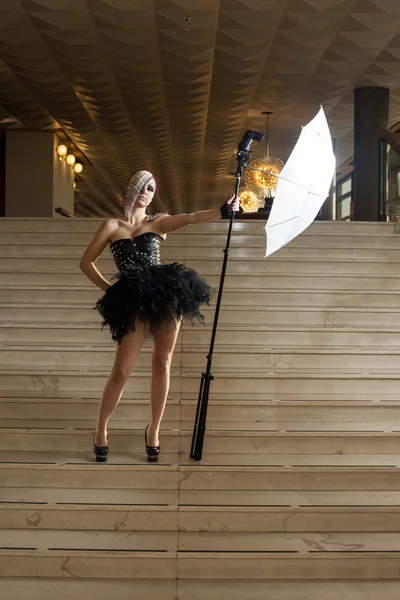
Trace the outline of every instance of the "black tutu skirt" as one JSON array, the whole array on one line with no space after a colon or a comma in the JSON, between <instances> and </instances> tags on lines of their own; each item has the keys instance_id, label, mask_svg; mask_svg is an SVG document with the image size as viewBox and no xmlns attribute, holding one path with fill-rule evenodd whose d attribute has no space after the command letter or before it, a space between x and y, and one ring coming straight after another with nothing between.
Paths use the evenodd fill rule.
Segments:
<instances>
[{"instance_id":1,"label":"black tutu skirt","mask_svg":"<svg viewBox=\"0 0 400 600\"><path fill-rule=\"evenodd\" d=\"M209 305L216 290L209 285L196 271L178 263L145 266L139 265L121 270L117 275L118 280L112 285L107 290L97 302L94 308L98 310L103 319L102 327L108 326L113 340L119 341L126 333L135 331L137 320L149 324L149 332L153 333L162 323L173 319L181 321L199 322L204 324L204 318L199 309L202 304Z\"/></svg>"}]
</instances>

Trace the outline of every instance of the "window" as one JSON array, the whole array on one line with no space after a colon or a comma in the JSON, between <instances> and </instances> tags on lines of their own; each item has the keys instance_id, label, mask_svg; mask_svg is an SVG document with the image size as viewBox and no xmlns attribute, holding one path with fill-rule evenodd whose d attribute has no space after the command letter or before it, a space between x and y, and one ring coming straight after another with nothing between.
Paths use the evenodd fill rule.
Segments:
<instances>
[{"instance_id":1,"label":"window","mask_svg":"<svg viewBox=\"0 0 400 600\"><path fill-rule=\"evenodd\" d=\"M351 216L352 185L352 175L341 181L337 185L337 196L336 200L337 204L337 219L342 220L350 220Z\"/></svg>"}]
</instances>

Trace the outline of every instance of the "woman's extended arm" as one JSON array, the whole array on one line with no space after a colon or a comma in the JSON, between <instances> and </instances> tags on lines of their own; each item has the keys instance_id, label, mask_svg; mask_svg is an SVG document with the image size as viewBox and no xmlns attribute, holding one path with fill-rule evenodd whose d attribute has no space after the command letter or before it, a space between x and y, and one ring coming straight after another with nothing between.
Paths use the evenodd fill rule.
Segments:
<instances>
[{"instance_id":1,"label":"woman's extended arm","mask_svg":"<svg viewBox=\"0 0 400 600\"><path fill-rule=\"evenodd\" d=\"M177 230L191 224L214 221L221 218L221 208L206 210L202 210L191 213L174 215L168 215L161 217L155 221L161 233L169 233ZM240 200L238 197L232 196L233 197L222 206L228 206L232 212L237 212L239 209Z\"/></svg>"},{"instance_id":2,"label":"woman's extended arm","mask_svg":"<svg viewBox=\"0 0 400 600\"><path fill-rule=\"evenodd\" d=\"M86 249L80 261L80 268L94 284L104 291L106 291L111 284L106 280L95 266L95 264L108 242L110 235L117 229L118 224L116 219L107 219L100 227L92 240Z\"/></svg>"}]
</instances>

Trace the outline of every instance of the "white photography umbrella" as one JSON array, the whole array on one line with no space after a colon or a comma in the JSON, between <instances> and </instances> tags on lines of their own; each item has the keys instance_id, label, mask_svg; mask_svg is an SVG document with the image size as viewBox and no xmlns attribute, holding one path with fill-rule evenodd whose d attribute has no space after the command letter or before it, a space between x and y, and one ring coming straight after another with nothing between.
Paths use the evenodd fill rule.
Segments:
<instances>
[{"instance_id":1,"label":"white photography umbrella","mask_svg":"<svg viewBox=\"0 0 400 600\"><path fill-rule=\"evenodd\" d=\"M278 250L302 232L313 222L329 193L335 167L335 157L333 152L331 136L323 107L312 121L303 128L297 143L292 153L278 177L278 185L271 212L266 225L267 243L266 257Z\"/></svg>"}]
</instances>

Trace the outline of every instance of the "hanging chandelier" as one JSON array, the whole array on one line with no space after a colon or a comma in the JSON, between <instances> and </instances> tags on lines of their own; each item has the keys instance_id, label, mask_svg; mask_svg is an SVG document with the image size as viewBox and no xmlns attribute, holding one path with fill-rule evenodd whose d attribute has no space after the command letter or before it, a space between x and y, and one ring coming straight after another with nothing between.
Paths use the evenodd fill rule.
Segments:
<instances>
[{"instance_id":1,"label":"hanging chandelier","mask_svg":"<svg viewBox=\"0 0 400 600\"><path fill-rule=\"evenodd\" d=\"M258 209L264 207L264 199L256 195L252 190L245 186L240 192L240 204L244 212L257 212Z\"/></svg>"},{"instance_id":2,"label":"hanging chandelier","mask_svg":"<svg viewBox=\"0 0 400 600\"><path fill-rule=\"evenodd\" d=\"M247 188L256 196L262 200L262 207L266 198L270 198L275 196L278 179L277 175L279 175L284 165L283 161L275 157L271 157L269 153L269 116L272 112L266 111L260 114L266 114L266 156L263 158L258 158L251 160L245 172L244 178ZM242 191L241 198L243 193Z\"/></svg>"}]
</instances>

